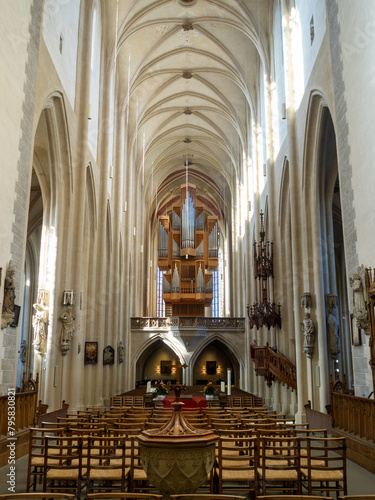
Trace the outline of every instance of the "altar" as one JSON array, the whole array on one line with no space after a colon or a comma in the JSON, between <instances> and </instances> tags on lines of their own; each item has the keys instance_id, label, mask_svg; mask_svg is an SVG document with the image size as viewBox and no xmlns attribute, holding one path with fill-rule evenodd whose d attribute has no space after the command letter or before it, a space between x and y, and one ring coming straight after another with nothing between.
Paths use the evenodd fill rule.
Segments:
<instances>
[{"instance_id":1,"label":"altar","mask_svg":"<svg viewBox=\"0 0 375 500\"><path fill-rule=\"evenodd\" d=\"M183 410L188 409L193 409L206 408L206 398L204 397L195 397L191 396L186 397L180 396L180 400L184 405ZM163 401L163 408L172 408L172 403L177 399L174 397L166 397Z\"/></svg>"}]
</instances>

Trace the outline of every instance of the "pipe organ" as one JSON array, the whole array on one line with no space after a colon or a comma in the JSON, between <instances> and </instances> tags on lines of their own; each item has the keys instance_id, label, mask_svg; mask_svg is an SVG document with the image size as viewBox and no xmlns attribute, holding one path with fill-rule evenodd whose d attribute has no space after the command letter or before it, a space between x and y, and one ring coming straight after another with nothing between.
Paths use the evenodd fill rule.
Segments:
<instances>
[{"instance_id":1,"label":"pipe organ","mask_svg":"<svg viewBox=\"0 0 375 500\"><path fill-rule=\"evenodd\" d=\"M165 271L163 278L163 298L167 307L172 310L172 316L205 316L205 307L210 307L213 296L213 281L211 271L217 270L218 262L218 217L209 215L204 209L202 204L196 204L196 186L192 184L184 184L181 188L180 204L173 204L170 215L159 216L159 236L158 263L159 269Z\"/></svg>"}]
</instances>

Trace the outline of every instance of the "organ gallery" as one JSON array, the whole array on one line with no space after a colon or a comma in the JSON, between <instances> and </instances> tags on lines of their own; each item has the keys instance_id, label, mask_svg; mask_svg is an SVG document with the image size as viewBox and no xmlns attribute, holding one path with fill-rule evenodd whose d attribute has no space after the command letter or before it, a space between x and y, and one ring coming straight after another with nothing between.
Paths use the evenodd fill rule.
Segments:
<instances>
[{"instance_id":1,"label":"organ gallery","mask_svg":"<svg viewBox=\"0 0 375 500\"><path fill-rule=\"evenodd\" d=\"M204 308L210 306L213 298L213 279L212 272L218 268L218 218L207 213L202 204L197 203L196 186L192 184L181 185L180 203L173 204L169 215L159 215L159 234L158 263L159 269L165 271L163 278L163 296L166 306L171 308L171 316L205 316Z\"/></svg>"}]
</instances>

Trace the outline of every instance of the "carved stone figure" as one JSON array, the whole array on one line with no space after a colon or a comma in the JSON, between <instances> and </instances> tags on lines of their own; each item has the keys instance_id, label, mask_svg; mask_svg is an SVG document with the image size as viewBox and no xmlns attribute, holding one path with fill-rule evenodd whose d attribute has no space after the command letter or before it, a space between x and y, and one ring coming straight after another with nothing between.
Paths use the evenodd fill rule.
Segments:
<instances>
[{"instance_id":1,"label":"carved stone figure","mask_svg":"<svg viewBox=\"0 0 375 500\"><path fill-rule=\"evenodd\" d=\"M33 344L35 349L38 353L42 355L46 352L47 342L47 334L48 312L48 307L44 304L38 302L32 306L35 308L35 314L33 315L32 322L34 330L34 335Z\"/></svg>"},{"instance_id":2,"label":"carved stone figure","mask_svg":"<svg viewBox=\"0 0 375 500\"><path fill-rule=\"evenodd\" d=\"M60 351L64 357L71 348L71 339L74 333L75 327L75 316L73 312L73 308L69 305L70 306L66 307L60 317L62 321L62 329L60 339Z\"/></svg>"},{"instance_id":3,"label":"carved stone figure","mask_svg":"<svg viewBox=\"0 0 375 500\"><path fill-rule=\"evenodd\" d=\"M310 292L305 292L301 294L301 307L307 308L311 308L311 296Z\"/></svg>"},{"instance_id":4,"label":"carved stone figure","mask_svg":"<svg viewBox=\"0 0 375 500\"><path fill-rule=\"evenodd\" d=\"M118 354L119 364L123 363L124 361L124 346L122 342L123 341L120 341L118 347Z\"/></svg>"},{"instance_id":5,"label":"carved stone figure","mask_svg":"<svg viewBox=\"0 0 375 500\"><path fill-rule=\"evenodd\" d=\"M357 326L362 329L369 335L369 325L368 316L364 294L364 287L363 285L364 281L358 273L354 273L352 277L349 278L350 285L353 290L353 301L354 307L353 314L356 320ZM359 267L359 272L361 269Z\"/></svg>"},{"instance_id":6,"label":"carved stone figure","mask_svg":"<svg viewBox=\"0 0 375 500\"><path fill-rule=\"evenodd\" d=\"M27 355L27 347L26 340L22 340L21 342L20 349L20 359L23 365L26 361Z\"/></svg>"},{"instance_id":7,"label":"carved stone figure","mask_svg":"<svg viewBox=\"0 0 375 500\"><path fill-rule=\"evenodd\" d=\"M10 259L4 282L4 298L2 311L1 328L5 328L13 322L14 316L15 289L14 279L15 269L13 264Z\"/></svg>"},{"instance_id":8,"label":"carved stone figure","mask_svg":"<svg viewBox=\"0 0 375 500\"><path fill-rule=\"evenodd\" d=\"M335 311L335 308L329 307L327 320L328 332L328 338L331 356L333 357L340 353L339 338L339 327L338 322Z\"/></svg>"},{"instance_id":9,"label":"carved stone figure","mask_svg":"<svg viewBox=\"0 0 375 500\"><path fill-rule=\"evenodd\" d=\"M306 357L312 358L313 354L315 338L315 328L309 312L305 312L304 319L301 324L302 330L304 337L303 352L308 356Z\"/></svg>"}]
</instances>

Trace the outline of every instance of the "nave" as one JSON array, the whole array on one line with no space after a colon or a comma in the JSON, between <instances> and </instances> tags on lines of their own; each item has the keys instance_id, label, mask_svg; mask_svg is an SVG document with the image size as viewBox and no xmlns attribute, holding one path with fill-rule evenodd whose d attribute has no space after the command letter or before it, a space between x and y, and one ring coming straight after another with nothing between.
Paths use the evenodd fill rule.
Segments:
<instances>
[{"instance_id":1,"label":"nave","mask_svg":"<svg viewBox=\"0 0 375 500\"><path fill-rule=\"evenodd\" d=\"M58 417L56 422L44 423L42 427L29 430L35 446L30 446L28 454L16 460L16 492L35 491L40 492L44 490L51 492L63 491L63 483L56 482L56 478L61 478L61 468L56 466L56 442L64 442L64 468L70 450L75 448L73 461L81 460L81 479L73 482L73 489L69 491L79 498L87 498L89 494L122 491L138 493L145 492L161 493L147 483L147 476L137 462L138 445L135 437L147 429L162 429L170 419L173 410L164 408L162 402L151 407L104 407L88 408L73 415L68 413L66 417ZM276 445L284 450L277 457L288 455L289 462L293 461L288 446L297 440L298 444L292 453L297 453L301 484L296 481L294 494L298 494L298 488L305 497L309 493L320 496L324 494L321 490L309 491L304 473L307 462L306 445L309 439L320 445L331 437L324 431L310 428L309 424L296 424L293 416L279 414L263 406L252 407L224 407L210 405L206 408L186 409L182 413L187 422L196 429L210 429L218 436L213 471L204 485L199 490L202 494L237 495L247 498L259 498L263 495L269 496L275 491L281 498L293 488L292 483L277 483L274 477L263 482L264 467L262 463L271 460L267 450L267 460L262 459L262 455L276 436ZM346 459L346 473L347 495L372 494L375 490L375 475ZM7 483L9 471L9 464L0 469L0 493L8 493ZM249 454L254 453L255 465L251 472L256 480L244 482L249 470ZM116 468L109 469L99 458L103 452L106 461L113 452ZM44 474L55 479L53 488L46 487ZM285 478L288 472L283 460L277 463ZM345 492L332 491L330 497L337 498ZM52 461L48 454L48 440L51 444ZM90 467L90 452L95 457L94 464ZM77 453L77 443L81 443L81 452ZM33 460L40 465L36 468L32 464ZM71 470L65 470L63 474L72 474ZM229 462L225 465L225 455ZM334 461L336 468L339 460ZM275 485L277 490L270 490ZM75 443L70 447L70 441Z\"/></svg>"}]
</instances>

